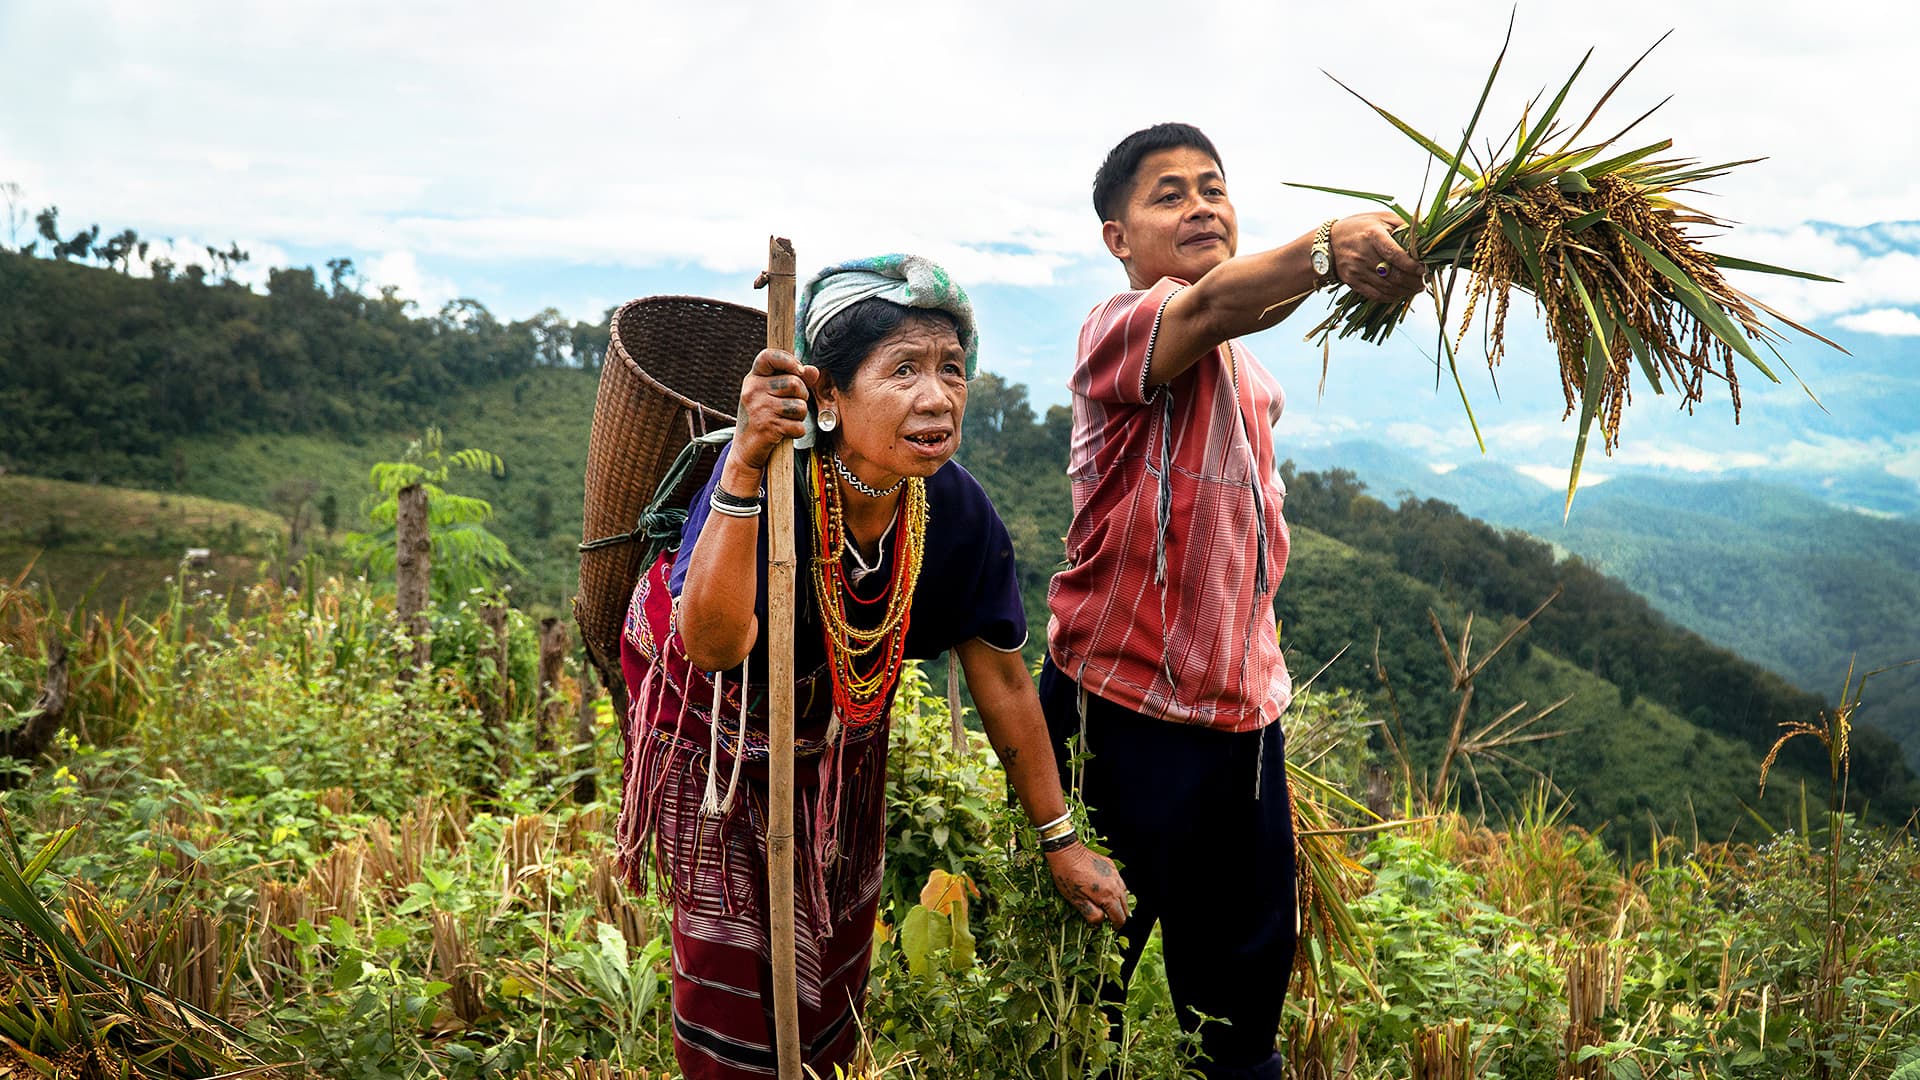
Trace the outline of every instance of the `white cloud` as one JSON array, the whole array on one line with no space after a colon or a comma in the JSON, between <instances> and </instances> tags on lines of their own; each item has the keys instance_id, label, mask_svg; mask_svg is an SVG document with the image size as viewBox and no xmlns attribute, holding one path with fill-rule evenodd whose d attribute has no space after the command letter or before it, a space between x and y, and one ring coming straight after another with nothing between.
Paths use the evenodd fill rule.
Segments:
<instances>
[{"instance_id":1,"label":"white cloud","mask_svg":"<svg viewBox=\"0 0 1920 1080\"><path fill-rule=\"evenodd\" d=\"M367 282L366 293L378 293L383 286L392 286L400 297L414 301L422 313L436 312L447 302L460 295L460 291L452 282L423 272L413 254L405 250L387 252L368 262L362 271Z\"/></svg>"},{"instance_id":2,"label":"white cloud","mask_svg":"<svg viewBox=\"0 0 1920 1080\"><path fill-rule=\"evenodd\" d=\"M1409 422L1396 422L1386 426L1384 433L1387 443L1401 449L1418 453L1456 449L1460 444L1459 440L1428 425Z\"/></svg>"},{"instance_id":3,"label":"white cloud","mask_svg":"<svg viewBox=\"0 0 1920 1080\"><path fill-rule=\"evenodd\" d=\"M1067 261L1100 255L1085 188L1095 162L1120 134L1177 113L1213 133L1230 165L1249 246L1288 240L1326 214L1365 208L1350 200L1280 186L1291 179L1415 196L1422 185L1422 154L1308 64L1272 64L1274 41L1313 41L1328 70L1430 134L1448 136L1466 119L1511 8L1508 0L1472 0L1390 36L1340 11L1239 4L1205 19L1153 21L1156 55L1199 57L1216 90L1170 109L1160 80L1119 76L1087 28L1155 19L1144 3L1076 7L990 0L962 8L903 8L877 20L859 4L783 8L663 3L561 3L535 17L505 0L474 0L453 20L438 8L359 0L316 6L78 0L63 4L0 4L0 40L36 43L0 68L0 99L35 103L0 117L0 177L19 177L41 199L157 233L256 237L281 245L503 260L556 259L755 269L769 231L794 236L806 260L904 246L945 253L976 283L1048 284ZM1619 0L1600 23L1575 6L1525 8L1488 116L1510 119L1540 86L1559 83L1588 43L1598 51L1573 101L1588 102L1667 25L1677 31L1614 97L1601 121L1629 119L1670 91L1678 98L1644 127L1705 161L1773 154L1714 184L1713 212L1780 231L1812 218L1853 223L1897 218L1914 204L1916 132L1859 101L1904 101L1920 12L1889 2L1841 19L1792 0L1749 3L1736 26L1713 8ZM1810 314L1905 302L1911 268L1875 267L1895 280L1836 306L1814 297ZM849 84L872 88L850 106L824 88ZM1465 58L1436 79L1433 55ZM1756 70L1768 79L1728 79L1726 72Z\"/></svg>"},{"instance_id":4,"label":"white cloud","mask_svg":"<svg viewBox=\"0 0 1920 1080\"><path fill-rule=\"evenodd\" d=\"M1536 421L1510 421L1483 427L1483 433L1491 449L1496 446L1505 451L1528 450L1550 443L1557 443L1573 437L1573 430L1565 424L1554 424Z\"/></svg>"},{"instance_id":5,"label":"white cloud","mask_svg":"<svg viewBox=\"0 0 1920 1080\"><path fill-rule=\"evenodd\" d=\"M1569 465L1557 465L1531 464L1515 466L1514 471L1537 482L1557 491L1565 491L1569 476ZM1583 465L1579 485L1582 489L1596 487L1611 479L1611 474L1595 472Z\"/></svg>"},{"instance_id":6,"label":"white cloud","mask_svg":"<svg viewBox=\"0 0 1920 1080\"><path fill-rule=\"evenodd\" d=\"M1616 450L1608 459L1616 465L1715 475L1731 471L1763 471L1809 473L1836 473L1878 470L1899 478L1920 480L1920 431L1884 437L1858 438L1812 432L1769 445L1765 451L1715 449L1671 441L1629 443Z\"/></svg>"},{"instance_id":7,"label":"white cloud","mask_svg":"<svg viewBox=\"0 0 1920 1080\"><path fill-rule=\"evenodd\" d=\"M1369 429L1360 421L1352 417L1335 413L1298 408L1289 408L1277 430L1282 434L1283 442L1277 448L1282 457L1286 454L1288 446L1314 446L1328 444L1360 435Z\"/></svg>"},{"instance_id":8,"label":"white cloud","mask_svg":"<svg viewBox=\"0 0 1920 1080\"><path fill-rule=\"evenodd\" d=\"M1692 473L1717 474L1731 469L1758 468L1775 459L1753 452L1710 449L1670 441L1652 442L1626 442L1609 457L1617 465L1660 468Z\"/></svg>"},{"instance_id":9,"label":"white cloud","mask_svg":"<svg viewBox=\"0 0 1920 1080\"><path fill-rule=\"evenodd\" d=\"M197 266L212 276L222 275L230 270L233 280L257 291L264 291L271 270L286 267L289 260L286 251L277 244L254 241L226 241L220 244L208 244L193 236L143 238L148 245L145 259L130 262L128 272L137 277L151 277L153 264L164 260L172 265L172 272L178 274L190 266ZM209 251L210 246L224 252L236 247L248 256L247 261L228 267L214 259Z\"/></svg>"},{"instance_id":10,"label":"white cloud","mask_svg":"<svg viewBox=\"0 0 1920 1080\"><path fill-rule=\"evenodd\" d=\"M1888 474L1904 479L1920 481L1920 437L1910 436L1899 441L1901 445L1890 450L1883 467Z\"/></svg>"},{"instance_id":11,"label":"white cloud","mask_svg":"<svg viewBox=\"0 0 1920 1080\"><path fill-rule=\"evenodd\" d=\"M1868 311L1842 316L1835 320L1839 326L1862 333L1898 336L1911 336L1920 335L1920 316L1911 311L1895 308L1877 308Z\"/></svg>"}]
</instances>

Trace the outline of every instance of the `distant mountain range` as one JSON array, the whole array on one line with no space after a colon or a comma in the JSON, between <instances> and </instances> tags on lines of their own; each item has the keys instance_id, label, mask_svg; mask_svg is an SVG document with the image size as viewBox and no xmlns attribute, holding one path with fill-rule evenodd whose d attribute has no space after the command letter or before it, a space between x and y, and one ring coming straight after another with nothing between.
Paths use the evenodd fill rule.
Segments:
<instances>
[{"instance_id":1,"label":"distant mountain range","mask_svg":"<svg viewBox=\"0 0 1920 1080\"><path fill-rule=\"evenodd\" d=\"M1294 451L1290 455L1301 470L1347 469L1388 504L1410 497L1443 501L1492 524L1530 533L1629 585L1674 621L1832 700L1837 697L1851 661L1863 672L1920 657L1920 519L1860 509L1866 489L1846 485L1733 478L1699 481L1631 473L1581 487L1569 518L1563 523L1564 494L1506 466L1482 461L1440 471L1414 456L1373 442L1348 442ZM1859 717L1899 739L1911 764L1920 767L1920 664L1873 677ZM1897 479L1882 472L1889 501L1920 502L1911 483L1901 492ZM1822 499L1808 490L1824 487L1834 495Z\"/></svg>"}]
</instances>

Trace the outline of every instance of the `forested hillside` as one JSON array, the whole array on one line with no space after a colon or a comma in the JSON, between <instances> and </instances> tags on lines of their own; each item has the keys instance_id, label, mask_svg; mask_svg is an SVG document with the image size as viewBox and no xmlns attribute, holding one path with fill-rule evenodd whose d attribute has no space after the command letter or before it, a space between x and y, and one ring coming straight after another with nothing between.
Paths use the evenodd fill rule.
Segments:
<instances>
[{"instance_id":1,"label":"forested hillside","mask_svg":"<svg viewBox=\"0 0 1920 1080\"><path fill-rule=\"evenodd\" d=\"M442 421L451 397L543 367L597 367L606 339L604 325L568 324L551 310L525 322L502 323L476 301L460 300L421 318L390 291L369 298L351 288L352 264L336 259L325 283L309 268L273 269L264 298L229 280L213 281L196 266L177 276L163 262L145 277L0 251L0 446L0 467L65 479L182 487L191 466L178 439L240 432L358 434Z\"/></svg>"},{"instance_id":2,"label":"forested hillside","mask_svg":"<svg viewBox=\"0 0 1920 1080\"><path fill-rule=\"evenodd\" d=\"M427 422L445 427L449 446L481 445L506 459L506 477L457 477L454 486L494 502L497 528L528 568L515 582L517 602L557 611L571 591L586 437L605 328L548 318L504 324L469 302L416 318L394 297L369 298L304 270L275 270L268 295L194 278L149 279L0 253L0 458L12 471L196 493L274 510L316 539L356 526L369 466L392 457ZM1524 700L1535 710L1571 696L1538 730L1567 729L1563 737L1510 748L1523 767L1486 755L1472 765L1487 799L1510 808L1540 769L1572 795L1574 820L1593 826L1613 821L1616 844L1654 824L1723 836L1750 822L1758 764L1784 721L1816 719L1822 701L1675 626L1628 589L1528 538L1501 533L1439 503L1411 502L1392 510L1340 473L1288 475L1296 554L1278 598L1283 640L1302 679L1346 649L1321 682L1367 695L1374 717L1398 716L1417 768L1430 769L1457 702L1427 618L1430 607L1455 637L1471 611L1481 653L1558 586L1565 590L1527 633L1480 676L1469 721L1475 728ZM973 385L961 457L996 499L1019 551L1036 658L1045 623L1044 586L1058 560L1069 514L1066 410L1033 411L1024 389L986 374ZM1852 797L1882 820L1901 821L1920 801L1920 788L1880 735L1857 732ZM1825 766L1796 749L1785 756L1761 813L1788 821L1800 778L1824 778Z\"/></svg>"},{"instance_id":3,"label":"forested hillside","mask_svg":"<svg viewBox=\"0 0 1920 1080\"><path fill-rule=\"evenodd\" d=\"M1852 510L1784 485L1746 479L1684 480L1627 474L1583 490L1571 516L1563 521L1560 496L1498 465L1477 462L1438 476L1415 458L1374 444L1351 443L1311 453L1313 466L1346 461L1377 496L1438 498L1499 526L1519 528L1575 554L1604 574L1626 583L1670 619L1820 695L1836 694L1851 661L1865 671L1920 657L1920 522ZM1909 766L1920 770L1920 664L1877 675L1870 684L1863 720L1893 734L1903 745Z\"/></svg>"}]
</instances>

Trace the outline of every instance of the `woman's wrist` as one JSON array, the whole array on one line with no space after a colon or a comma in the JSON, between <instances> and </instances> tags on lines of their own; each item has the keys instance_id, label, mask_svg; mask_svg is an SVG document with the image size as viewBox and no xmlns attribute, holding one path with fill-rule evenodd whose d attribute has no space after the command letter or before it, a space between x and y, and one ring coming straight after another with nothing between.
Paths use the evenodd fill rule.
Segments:
<instances>
[{"instance_id":1,"label":"woman's wrist","mask_svg":"<svg viewBox=\"0 0 1920 1080\"><path fill-rule=\"evenodd\" d=\"M1065 839L1048 842L1043 842L1040 846L1043 855L1050 858L1083 846L1081 839L1075 834L1069 834Z\"/></svg>"},{"instance_id":2,"label":"woman's wrist","mask_svg":"<svg viewBox=\"0 0 1920 1080\"><path fill-rule=\"evenodd\" d=\"M1072 821L1071 812L1065 812L1050 821L1036 825L1036 834L1042 853L1051 854L1065 850L1078 843L1077 831Z\"/></svg>"},{"instance_id":3,"label":"woman's wrist","mask_svg":"<svg viewBox=\"0 0 1920 1080\"><path fill-rule=\"evenodd\" d=\"M759 499L762 494L763 469L749 465L730 456L724 465L718 488L737 499Z\"/></svg>"}]
</instances>

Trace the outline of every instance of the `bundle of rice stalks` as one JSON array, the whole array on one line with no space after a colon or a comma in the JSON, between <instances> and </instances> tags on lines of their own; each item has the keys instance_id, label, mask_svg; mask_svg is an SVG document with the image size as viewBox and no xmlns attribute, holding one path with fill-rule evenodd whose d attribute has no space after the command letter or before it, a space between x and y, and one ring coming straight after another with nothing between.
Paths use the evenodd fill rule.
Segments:
<instances>
[{"instance_id":1,"label":"bundle of rice stalks","mask_svg":"<svg viewBox=\"0 0 1920 1080\"><path fill-rule=\"evenodd\" d=\"M1424 215L1409 211L1391 196L1305 184L1294 185L1379 202L1407 223L1396 235L1427 271L1426 288L1440 314L1439 343L1482 451L1486 450L1457 369L1456 354L1476 311L1485 300L1488 366L1497 367L1506 350L1504 330L1513 288L1531 294L1557 354L1567 413L1581 416L1566 496L1569 512L1591 427L1598 420L1607 452L1615 448L1635 366L1659 395L1672 388L1690 412L1709 380L1725 380L1738 422L1740 402L1736 355L1773 382L1781 381L1754 345L1762 346L1792 374L1776 343L1785 339L1761 314L1835 348L1840 347L1727 283L1722 270L1743 270L1822 281L1835 279L1705 251L1689 227L1724 230L1726 223L1677 201L1676 195L1759 158L1708 166L1668 155L1670 138L1622 151L1616 146L1659 105L1609 139L1581 142L1601 108L1647 54L1628 67L1571 133L1559 122L1563 103L1593 53L1591 49L1543 112L1536 96L1501 145L1476 151L1471 142L1507 51L1503 45L1456 151L1450 152L1384 109L1340 84L1428 152L1446 173ZM1412 301L1381 304L1342 288L1328 317L1308 334L1326 346L1336 336L1382 342L1405 317ZM1464 270L1469 281L1453 340L1448 331L1457 278Z\"/></svg>"}]
</instances>

